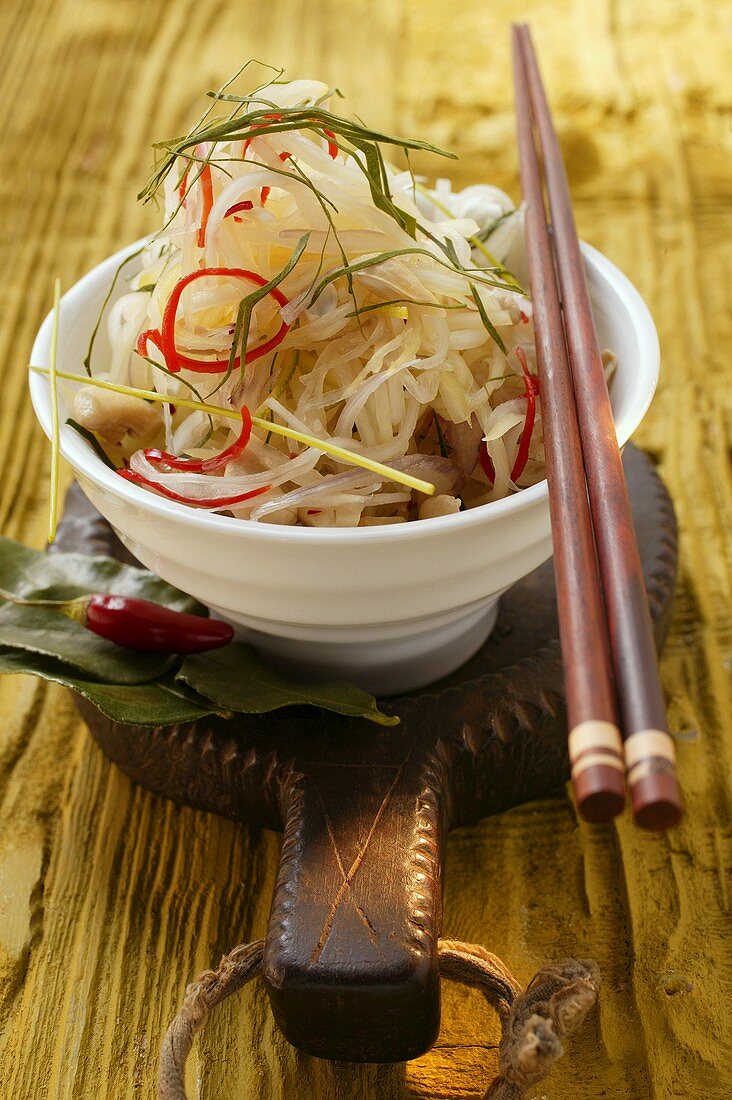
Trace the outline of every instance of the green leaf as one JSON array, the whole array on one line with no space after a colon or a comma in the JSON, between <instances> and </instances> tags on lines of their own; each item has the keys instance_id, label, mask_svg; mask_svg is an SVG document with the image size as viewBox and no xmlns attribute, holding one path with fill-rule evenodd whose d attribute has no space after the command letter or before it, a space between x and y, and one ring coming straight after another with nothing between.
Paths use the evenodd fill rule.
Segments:
<instances>
[{"instance_id":1,"label":"green leaf","mask_svg":"<svg viewBox=\"0 0 732 1100\"><path fill-rule=\"evenodd\" d=\"M355 686L344 682L312 684L295 683L266 664L250 646L242 643L234 643L222 649L186 658L176 677L177 681L186 683L197 692L229 710L247 713L262 713L288 706L310 705L348 716L365 718L382 725L398 724L398 717L386 715L379 710L373 697Z\"/></svg>"},{"instance_id":2,"label":"green leaf","mask_svg":"<svg viewBox=\"0 0 732 1100\"><path fill-rule=\"evenodd\" d=\"M0 673L11 674L21 673L34 675L46 680L64 685L82 696L93 704L106 716L116 722L149 726L165 726L193 721L215 712L215 708L202 699L199 703L187 698L172 685L168 686L162 681L142 684L116 684L100 683L84 679L71 667L49 657L14 649L0 649Z\"/></svg>"},{"instance_id":3,"label":"green leaf","mask_svg":"<svg viewBox=\"0 0 732 1100\"><path fill-rule=\"evenodd\" d=\"M485 307L475 286L471 281L470 286L472 296L476 304L481 319L484 326L504 355L507 355L507 349L505 344L497 330L488 317Z\"/></svg>"},{"instance_id":4,"label":"green leaf","mask_svg":"<svg viewBox=\"0 0 732 1100\"><path fill-rule=\"evenodd\" d=\"M203 614L207 613L204 607L147 571L118 563L111 559L80 554L44 554L0 537L0 586L25 599L67 600L91 593L111 593L151 600L175 610ZM0 600L0 645L58 659L72 666L92 679L118 684L137 684L156 679L179 661L175 656L133 652L114 645L52 608L19 606Z\"/></svg>"},{"instance_id":5,"label":"green leaf","mask_svg":"<svg viewBox=\"0 0 732 1100\"><path fill-rule=\"evenodd\" d=\"M469 283L474 282L504 290L513 290L514 288L481 274L486 269L476 268L458 268L453 264L442 261L427 249L416 247L409 247L380 253L352 262L330 272L324 276L314 289L308 305L312 306L329 284L349 273L355 273L383 263L392 258L404 255L422 255L428 257L440 266L464 276Z\"/></svg>"},{"instance_id":6,"label":"green leaf","mask_svg":"<svg viewBox=\"0 0 732 1100\"><path fill-rule=\"evenodd\" d=\"M236 643L218 651L186 658L177 673L180 657L134 652L113 645L52 608L19 606L0 600L0 673L29 673L67 686L93 703L103 713L117 722L156 726L189 721L213 713L263 713L286 706L310 705L389 726L399 721L379 711L373 697L347 682L309 685L292 682L265 664L251 647ZM0 586L26 599L66 600L96 592L109 592L149 600L178 611L205 614L206 608L146 570L123 565L110 558L65 553L43 554L0 536Z\"/></svg>"}]
</instances>

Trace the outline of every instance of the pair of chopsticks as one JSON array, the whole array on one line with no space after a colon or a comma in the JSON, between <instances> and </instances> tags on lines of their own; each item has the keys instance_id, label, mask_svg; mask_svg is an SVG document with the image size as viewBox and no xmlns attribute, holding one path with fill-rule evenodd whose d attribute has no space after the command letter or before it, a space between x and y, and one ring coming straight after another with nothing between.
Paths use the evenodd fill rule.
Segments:
<instances>
[{"instance_id":1,"label":"pair of chopsticks","mask_svg":"<svg viewBox=\"0 0 732 1100\"><path fill-rule=\"evenodd\" d=\"M526 208L525 231L535 331L569 730L569 750L575 794L580 814L589 821L607 821L623 810L626 780L637 825L657 831L671 827L681 818L681 800L675 773L674 745L668 731L649 609L624 475L570 200L566 174L528 27L514 24L512 36L520 174ZM548 226L535 133L538 138L552 229Z\"/></svg>"}]
</instances>

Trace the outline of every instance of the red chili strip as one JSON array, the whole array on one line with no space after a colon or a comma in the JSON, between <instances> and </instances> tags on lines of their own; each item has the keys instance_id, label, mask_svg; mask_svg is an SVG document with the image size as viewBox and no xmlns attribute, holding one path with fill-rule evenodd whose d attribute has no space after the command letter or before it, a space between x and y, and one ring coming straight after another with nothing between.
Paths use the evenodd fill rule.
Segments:
<instances>
[{"instance_id":1,"label":"red chili strip","mask_svg":"<svg viewBox=\"0 0 732 1100\"><path fill-rule=\"evenodd\" d=\"M209 473L215 472L226 467L228 463L240 456L247 447L251 435L252 425L251 415L247 407L243 406L241 410L242 426L238 438L230 445L218 454L206 459L195 459L176 456L156 448L150 448L144 451L145 457L153 464L160 463L175 471Z\"/></svg>"},{"instance_id":2,"label":"red chili strip","mask_svg":"<svg viewBox=\"0 0 732 1100\"><path fill-rule=\"evenodd\" d=\"M271 186L265 186L261 188L260 195L260 201L262 206L264 206L268 198L271 191ZM279 159L283 162L287 160L292 154L288 151L284 151L279 154Z\"/></svg>"},{"instance_id":3,"label":"red chili strip","mask_svg":"<svg viewBox=\"0 0 732 1100\"><path fill-rule=\"evenodd\" d=\"M164 312L161 330L145 330L138 339L138 351L144 356L147 341L151 339L162 352L168 369L173 374L184 368L198 373L223 373L228 369L229 359L203 360L180 354L175 346L175 323L181 295L189 284L202 277L224 276L245 279L261 287L266 285L267 280L257 273L242 268L200 268L180 279L173 289ZM283 340L290 326L283 321L278 331L270 339L245 353L245 363L251 362L268 353ZM281 306L288 305L288 299L275 287L269 293ZM235 356L233 369L238 369L241 362L240 356Z\"/></svg>"},{"instance_id":4,"label":"red chili strip","mask_svg":"<svg viewBox=\"0 0 732 1100\"><path fill-rule=\"evenodd\" d=\"M138 354L146 358L148 357L147 346L148 341L152 342L158 349L162 351L162 340L160 330L153 329L149 329L142 332L138 338L136 347Z\"/></svg>"},{"instance_id":5,"label":"red chili strip","mask_svg":"<svg viewBox=\"0 0 732 1100\"><path fill-rule=\"evenodd\" d=\"M516 347L516 353L524 375L525 393L527 404L526 416L520 438L516 458L511 473L511 480L515 482L524 471L528 458L531 439L535 422L536 408L536 397L538 393L538 379L530 373L524 352L521 347Z\"/></svg>"},{"instance_id":6,"label":"red chili strip","mask_svg":"<svg viewBox=\"0 0 732 1100\"><path fill-rule=\"evenodd\" d=\"M332 159L336 159L339 151L338 146L336 143L335 135L331 130L323 128L323 133L328 139L328 152Z\"/></svg>"},{"instance_id":7,"label":"red chili strip","mask_svg":"<svg viewBox=\"0 0 732 1100\"><path fill-rule=\"evenodd\" d=\"M478 453L478 459L483 470L491 485L495 482L495 468L491 457L488 451L486 441L482 440L479 446Z\"/></svg>"},{"instance_id":8,"label":"red chili strip","mask_svg":"<svg viewBox=\"0 0 732 1100\"><path fill-rule=\"evenodd\" d=\"M207 508L226 507L244 502L269 490L272 485L267 485L244 493L226 497L210 498L194 498L179 494L133 470L126 470L117 470L117 474L126 480L138 485L142 485L155 491L163 496L176 502L199 508Z\"/></svg>"},{"instance_id":9,"label":"red chili strip","mask_svg":"<svg viewBox=\"0 0 732 1100\"><path fill-rule=\"evenodd\" d=\"M225 212L224 217L234 216L234 222L242 223L244 219L235 216L239 211L249 211L254 208L254 204L249 200L245 200L233 205Z\"/></svg>"},{"instance_id":10,"label":"red chili strip","mask_svg":"<svg viewBox=\"0 0 732 1100\"><path fill-rule=\"evenodd\" d=\"M203 248L205 245L205 238L206 230L211 210L213 206L213 192L212 175L210 165L206 164L200 175L203 199L203 206L201 222L199 227L197 241L198 247Z\"/></svg>"}]
</instances>

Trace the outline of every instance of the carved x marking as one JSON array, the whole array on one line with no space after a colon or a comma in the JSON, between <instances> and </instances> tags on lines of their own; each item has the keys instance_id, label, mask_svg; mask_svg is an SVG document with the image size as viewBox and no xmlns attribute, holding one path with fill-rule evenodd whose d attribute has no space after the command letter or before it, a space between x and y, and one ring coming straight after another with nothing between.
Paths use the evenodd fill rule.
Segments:
<instances>
[{"instance_id":1,"label":"carved x marking","mask_svg":"<svg viewBox=\"0 0 732 1100\"><path fill-rule=\"evenodd\" d=\"M414 748L414 743L398 766L396 774L383 798L364 841L348 870L345 870L338 848L331 822L321 795L318 791L328 833L342 878L342 880L322 927L316 944L309 961L313 964L319 959L330 935L336 914L346 894L352 894L351 883L362 864L371 842L386 811ZM372 942L378 948L378 938L365 912L353 901L359 917L366 927Z\"/></svg>"}]
</instances>

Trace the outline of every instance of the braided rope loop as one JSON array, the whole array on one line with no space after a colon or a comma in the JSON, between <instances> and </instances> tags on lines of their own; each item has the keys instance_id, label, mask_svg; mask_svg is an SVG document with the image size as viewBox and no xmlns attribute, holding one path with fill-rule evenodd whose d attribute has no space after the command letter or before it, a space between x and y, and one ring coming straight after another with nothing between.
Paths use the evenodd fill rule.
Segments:
<instances>
[{"instance_id":1,"label":"braided rope loop","mask_svg":"<svg viewBox=\"0 0 732 1100\"><path fill-rule=\"evenodd\" d=\"M438 946L440 971L444 978L462 983L479 990L500 1018L502 1034L499 1049L499 1075L489 1087L484 1100L523 1100L527 1091L543 1079L564 1051L563 1042L577 1030L595 1003L600 983L599 969L592 960L570 960L545 966L536 973L524 990L501 960L481 946L442 939ZM238 947L222 959L217 970L205 972L188 987L183 1005L168 1029L162 1044L158 1078L158 1100L187 1100L185 1089L185 1065L197 1033L214 1007L246 984L262 970L264 941L258 940Z\"/></svg>"}]
</instances>

